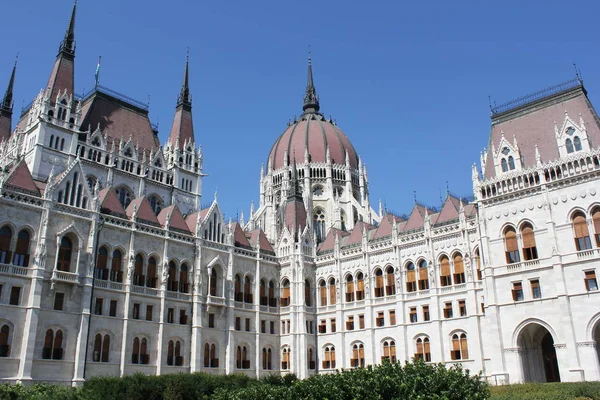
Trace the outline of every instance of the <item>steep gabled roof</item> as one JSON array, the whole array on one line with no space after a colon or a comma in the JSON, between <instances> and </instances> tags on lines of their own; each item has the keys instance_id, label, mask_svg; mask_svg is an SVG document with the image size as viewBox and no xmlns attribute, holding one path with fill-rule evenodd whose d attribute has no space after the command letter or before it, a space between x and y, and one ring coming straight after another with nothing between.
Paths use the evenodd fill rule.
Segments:
<instances>
[{"instance_id":1,"label":"steep gabled roof","mask_svg":"<svg viewBox=\"0 0 600 400\"><path fill-rule=\"evenodd\" d=\"M287 202L284 215L284 222L289 232L290 232L295 238L299 229L303 231L306 226L307 220L307 215L305 207L303 201L300 199L295 199L295 200Z\"/></svg>"},{"instance_id":2,"label":"steep gabled roof","mask_svg":"<svg viewBox=\"0 0 600 400\"><path fill-rule=\"evenodd\" d=\"M114 215L124 218L127 218L127 215L121 204L115 191L111 186L107 188L103 189L98 193L100 204L100 211L105 214Z\"/></svg>"},{"instance_id":3,"label":"steep gabled roof","mask_svg":"<svg viewBox=\"0 0 600 400\"><path fill-rule=\"evenodd\" d=\"M235 246L238 247L251 248L253 247L249 241L248 240L245 233L241 227L239 223L235 222L232 225L234 240Z\"/></svg>"},{"instance_id":4,"label":"steep gabled roof","mask_svg":"<svg viewBox=\"0 0 600 400\"><path fill-rule=\"evenodd\" d=\"M335 240L336 234L340 239L346 237L350 235L350 233L334 228L330 228L330 229L325 239L319 246L317 249L317 252L322 252L334 249L335 244Z\"/></svg>"},{"instance_id":5,"label":"steep gabled roof","mask_svg":"<svg viewBox=\"0 0 600 400\"><path fill-rule=\"evenodd\" d=\"M363 242L362 241L362 237L364 229L368 231L375 229L375 227L363 221L358 221L342 245L346 246Z\"/></svg>"},{"instance_id":6,"label":"steep gabled roof","mask_svg":"<svg viewBox=\"0 0 600 400\"><path fill-rule=\"evenodd\" d=\"M452 195L448 195L440 212L435 222L436 224L445 222L459 218L460 200Z\"/></svg>"},{"instance_id":7,"label":"steep gabled roof","mask_svg":"<svg viewBox=\"0 0 600 400\"><path fill-rule=\"evenodd\" d=\"M128 218L132 219L134 212L134 207L136 210L136 220L160 226L160 223L157 218L148 200L144 197L140 197L133 200L129 205L126 210L126 214Z\"/></svg>"},{"instance_id":8,"label":"steep gabled roof","mask_svg":"<svg viewBox=\"0 0 600 400\"><path fill-rule=\"evenodd\" d=\"M263 251L269 252L274 254L275 253L265 234L262 229L256 229L254 230L249 232L250 236L250 240L252 243L253 247L255 247L258 240L260 237L260 250Z\"/></svg>"},{"instance_id":9,"label":"steep gabled roof","mask_svg":"<svg viewBox=\"0 0 600 400\"><path fill-rule=\"evenodd\" d=\"M405 226L403 227L403 231L407 231L420 228L424 226L425 211L426 209L425 207L419 204L415 204L413 209Z\"/></svg>"},{"instance_id":10,"label":"steep gabled roof","mask_svg":"<svg viewBox=\"0 0 600 400\"><path fill-rule=\"evenodd\" d=\"M166 228L167 217L170 213L169 225L168 227L188 233L194 232L190 230L179 209L175 204L170 206L162 209L157 217L160 224L163 228Z\"/></svg>"},{"instance_id":11,"label":"steep gabled roof","mask_svg":"<svg viewBox=\"0 0 600 400\"><path fill-rule=\"evenodd\" d=\"M7 178L5 185L8 187L16 189L24 192L30 194L37 196L41 196L39 189L32 177L29 169L25 161L23 159L19 164L14 167Z\"/></svg>"}]
</instances>

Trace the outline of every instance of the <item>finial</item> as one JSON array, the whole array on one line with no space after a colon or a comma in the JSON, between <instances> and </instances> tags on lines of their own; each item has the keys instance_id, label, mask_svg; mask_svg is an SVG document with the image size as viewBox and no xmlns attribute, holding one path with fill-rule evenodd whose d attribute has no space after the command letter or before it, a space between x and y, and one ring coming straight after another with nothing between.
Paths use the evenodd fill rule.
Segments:
<instances>
[{"instance_id":1,"label":"finial","mask_svg":"<svg viewBox=\"0 0 600 400\"><path fill-rule=\"evenodd\" d=\"M67 29L64 38L59 47L59 53L65 53L65 54L73 57L75 52L75 37L74 33L75 25L75 21L77 5L77 0L75 0Z\"/></svg>"},{"instance_id":2,"label":"finial","mask_svg":"<svg viewBox=\"0 0 600 400\"><path fill-rule=\"evenodd\" d=\"M311 56L310 47L309 45L308 58L308 65L307 84L305 93L304 97L303 112L318 112L320 108L318 98L314 84L312 68L312 60Z\"/></svg>"},{"instance_id":3,"label":"finial","mask_svg":"<svg viewBox=\"0 0 600 400\"><path fill-rule=\"evenodd\" d=\"M189 46L187 50L182 87L177 101L177 107L182 106L191 107L191 96L189 86Z\"/></svg>"},{"instance_id":4,"label":"finial","mask_svg":"<svg viewBox=\"0 0 600 400\"><path fill-rule=\"evenodd\" d=\"M414 199L414 203L417 204L417 193L415 189L413 192Z\"/></svg>"},{"instance_id":5,"label":"finial","mask_svg":"<svg viewBox=\"0 0 600 400\"><path fill-rule=\"evenodd\" d=\"M582 79L580 70L577 68L576 63L573 63L573 66L575 70L576 78L580 83L581 84L583 83L583 79Z\"/></svg>"},{"instance_id":6,"label":"finial","mask_svg":"<svg viewBox=\"0 0 600 400\"><path fill-rule=\"evenodd\" d=\"M0 111L3 111L7 112L12 113L13 105L14 101L13 101L14 79L15 81L16 70L18 58L18 52L17 54L11 74L8 85L3 98L2 103L0 103Z\"/></svg>"},{"instance_id":7,"label":"finial","mask_svg":"<svg viewBox=\"0 0 600 400\"><path fill-rule=\"evenodd\" d=\"M218 192L217 188L215 188L214 197L214 201L216 202L217 200Z\"/></svg>"}]
</instances>

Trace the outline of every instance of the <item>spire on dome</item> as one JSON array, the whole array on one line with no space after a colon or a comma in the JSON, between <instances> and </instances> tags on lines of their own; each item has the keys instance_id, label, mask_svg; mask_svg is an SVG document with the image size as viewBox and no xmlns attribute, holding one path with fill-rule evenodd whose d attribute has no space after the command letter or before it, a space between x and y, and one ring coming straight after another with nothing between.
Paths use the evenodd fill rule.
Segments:
<instances>
[{"instance_id":1,"label":"spire on dome","mask_svg":"<svg viewBox=\"0 0 600 400\"><path fill-rule=\"evenodd\" d=\"M17 61L15 61L6 91L2 100L0 104L0 141L6 140L10 137L12 126L13 97L14 82L16 71Z\"/></svg>"},{"instance_id":2,"label":"spire on dome","mask_svg":"<svg viewBox=\"0 0 600 400\"><path fill-rule=\"evenodd\" d=\"M310 48L309 47L308 62L308 71L307 84L306 91L304 97L303 112L318 112L320 108L319 103L318 97L314 86Z\"/></svg>"},{"instance_id":3,"label":"spire on dome","mask_svg":"<svg viewBox=\"0 0 600 400\"><path fill-rule=\"evenodd\" d=\"M180 93L178 96L175 115L168 140L172 145L178 145L179 149L183 149L186 144L191 142L195 143L193 124L191 109L192 110L191 96L189 86L189 49L188 51L185 64L183 81Z\"/></svg>"},{"instance_id":4,"label":"spire on dome","mask_svg":"<svg viewBox=\"0 0 600 400\"><path fill-rule=\"evenodd\" d=\"M77 0L75 0L67 29L64 38L59 47L59 54L64 53L73 57L75 52L75 37L74 33L76 12L77 4Z\"/></svg>"},{"instance_id":5,"label":"spire on dome","mask_svg":"<svg viewBox=\"0 0 600 400\"><path fill-rule=\"evenodd\" d=\"M74 69L75 47L75 21L77 5L77 0L75 0L65 35L59 46L59 51L46 87L51 102L55 101L58 93L66 91L68 95L74 95Z\"/></svg>"},{"instance_id":6,"label":"spire on dome","mask_svg":"<svg viewBox=\"0 0 600 400\"><path fill-rule=\"evenodd\" d=\"M180 93L178 97L177 106L183 105L191 108L191 96L189 86L189 48L187 53L182 86Z\"/></svg>"}]
</instances>

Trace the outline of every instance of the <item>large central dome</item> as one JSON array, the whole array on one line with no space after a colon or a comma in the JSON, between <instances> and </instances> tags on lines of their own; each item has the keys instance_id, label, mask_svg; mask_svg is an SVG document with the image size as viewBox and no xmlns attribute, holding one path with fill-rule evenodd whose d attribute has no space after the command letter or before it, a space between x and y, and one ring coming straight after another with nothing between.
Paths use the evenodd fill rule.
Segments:
<instances>
[{"instance_id":1,"label":"large central dome","mask_svg":"<svg viewBox=\"0 0 600 400\"><path fill-rule=\"evenodd\" d=\"M304 162L306 149L308 149L309 163L325 163L327 158L327 147L333 164L345 164L346 152L349 158L350 168L358 169L358 157L354 148L346 136L331 120L327 120L319 111L320 107L313 80L311 59L309 57L308 70L308 78L303 107L304 114L286 129L276 141L271 149L268 160L274 170L281 168L285 165L286 153L290 163L300 164Z\"/></svg>"}]
</instances>

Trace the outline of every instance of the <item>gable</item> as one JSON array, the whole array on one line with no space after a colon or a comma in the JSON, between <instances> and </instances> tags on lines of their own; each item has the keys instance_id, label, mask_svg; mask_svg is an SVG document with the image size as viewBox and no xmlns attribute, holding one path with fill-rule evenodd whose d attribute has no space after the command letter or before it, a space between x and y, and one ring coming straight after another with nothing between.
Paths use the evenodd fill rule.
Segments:
<instances>
[{"instance_id":1,"label":"gable","mask_svg":"<svg viewBox=\"0 0 600 400\"><path fill-rule=\"evenodd\" d=\"M114 189L112 188L105 188L99 192L100 211L105 214L114 215L126 218L127 217L126 213L121 204Z\"/></svg>"},{"instance_id":2,"label":"gable","mask_svg":"<svg viewBox=\"0 0 600 400\"><path fill-rule=\"evenodd\" d=\"M460 218L459 217L459 204L455 204L459 202L459 200L449 195L446 200L435 222L436 223L441 223Z\"/></svg>"},{"instance_id":3,"label":"gable","mask_svg":"<svg viewBox=\"0 0 600 400\"><path fill-rule=\"evenodd\" d=\"M126 214L128 218L132 219L135 209L136 215L135 220L161 226L148 200L144 197L140 197L132 201L129 205L126 210Z\"/></svg>"},{"instance_id":4,"label":"gable","mask_svg":"<svg viewBox=\"0 0 600 400\"><path fill-rule=\"evenodd\" d=\"M166 226L167 215L170 215L169 220L169 228L189 233L191 232L183 217L181 213L176 205L172 205L161 210L161 211L157 217L157 219L162 227L165 228Z\"/></svg>"},{"instance_id":5,"label":"gable","mask_svg":"<svg viewBox=\"0 0 600 400\"><path fill-rule=\"evenodd\" d=\"M32 177L26 162L23 159L11 172L6 180L5 186L30 194L37 196L41 196L40 192Z\"/></svg>"}]
</instances>

